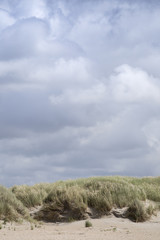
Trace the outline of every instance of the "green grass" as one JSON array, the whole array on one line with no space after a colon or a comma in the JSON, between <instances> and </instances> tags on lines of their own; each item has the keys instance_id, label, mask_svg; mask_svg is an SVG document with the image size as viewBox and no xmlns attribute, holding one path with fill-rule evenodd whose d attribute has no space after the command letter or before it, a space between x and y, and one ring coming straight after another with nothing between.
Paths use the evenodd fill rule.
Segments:
<instances>
[{"instance_id":1,"label":"green grass","mask_svg":"<svg viewBox=\"0 0 160 240\"><path fill-rule=\"evenodd\" d=\"M85 223L85 227L92 227L92 223L88 220L86 220Z\"/></svg>"},{"instance_id":2,"label":"green grass","mask_svg":"<svg viewBox=\"0 0 160 240\"><path fill-rule=\"evenodd\" d=\"M54 221L70 221L70 219L76 220L87 219L88 213L92 217L98 217L109 214L112 208L119 208L128 207L128 218L134 221L146 221L155 211L160 209L160 177L154 177L139 178L114 176L115 177L94 177L74 180L60 181L55 183L37 184L33 186L22 185L20 186L15 186L10 189L0 186L0 219L7 219L7 221L16 221L21 218L22 219L29 217L29 209L32 207L41 206L41 209L36 216L37 220ZM144 203L145 203L146 199L155 203L146 207ZM87 212L89 208L90 213Z\"/></svg>"}]
</instances>

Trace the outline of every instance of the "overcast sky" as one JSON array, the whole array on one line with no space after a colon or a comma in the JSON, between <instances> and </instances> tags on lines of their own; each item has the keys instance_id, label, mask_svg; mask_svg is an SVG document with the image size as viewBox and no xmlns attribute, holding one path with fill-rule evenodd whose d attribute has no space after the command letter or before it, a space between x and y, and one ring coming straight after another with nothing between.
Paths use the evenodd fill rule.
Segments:
<instances>
[{"instance_id":1,"label":"overcast sky","mask_svg":"<svg viewBox=\"0 0 160 240\"><path fill-rule=\"evenodd\" d=\"M140 0L135 1L127 0L29 0L0 0L0 183L7 186L18 184L32 184L40 182L52 182L58 180L92 176L105 175L154 176L160 175L160 6L159 1Z\"/></svg>"}]
</instances>

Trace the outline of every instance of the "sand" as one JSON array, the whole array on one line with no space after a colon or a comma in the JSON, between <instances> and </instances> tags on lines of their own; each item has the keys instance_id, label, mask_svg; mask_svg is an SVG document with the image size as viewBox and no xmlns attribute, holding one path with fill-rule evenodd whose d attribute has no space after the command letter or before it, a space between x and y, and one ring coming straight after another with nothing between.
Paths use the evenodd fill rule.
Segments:
<instances>
[{"instance_id":1,"label":"sand","mask_svg":"<svg viewBox=\"0 0 160 240\"><path fill-rule=\"evenodd\" d=\"M160 240L160 214L156 217L152 217L152 219L144 223L134 223L127 219L117 218L113 216L105 217L98 219L94 219L90 220L94 226L90 228L85 228L85 221L80 221L69 223L43 223L42 225L34 226L32 231L31 224L27 223L19 224L14 223L12 224L7 223L0 231L0 240L83 240L116 240L149 240Z\"/></svg>"}]
</instances>

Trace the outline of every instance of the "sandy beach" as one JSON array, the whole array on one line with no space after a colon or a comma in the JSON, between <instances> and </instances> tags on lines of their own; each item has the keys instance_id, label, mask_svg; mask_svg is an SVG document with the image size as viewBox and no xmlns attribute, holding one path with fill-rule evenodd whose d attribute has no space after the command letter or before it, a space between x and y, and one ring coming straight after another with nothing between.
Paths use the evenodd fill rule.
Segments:
<instances>
[{"instance_id":1,"label":"sandy beach","mask_svg":"<svg viewBox=\"0 0 160 240\"><path fill-rule=\"evenodd\" d=\"M84 239L89 240L104 240L108 239L113 240L118 240L116 239L122 240L126 239L131 240L152 240L150 239L159 240L160 238L160 214L158 214L157 217L152 217L152 219L146 222L142 223L134 223L127 219L117 218L113 216L105 217L98 219L94 219L90 220L93 226L89 228L85 228L85 221L78 221L70 223L44 223L40 225L35 226L35 225L29 223L25 223L20 225L15 223L9 224L8 222L0 231L0 239L3 240L76 240L80 240Z\"/></svg>"}]
</instances>

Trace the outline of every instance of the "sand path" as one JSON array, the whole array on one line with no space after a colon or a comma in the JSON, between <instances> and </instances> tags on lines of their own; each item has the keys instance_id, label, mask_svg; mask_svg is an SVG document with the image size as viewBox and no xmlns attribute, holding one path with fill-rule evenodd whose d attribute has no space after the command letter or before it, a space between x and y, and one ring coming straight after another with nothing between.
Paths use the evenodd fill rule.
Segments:
<instances>
[{"instance_id":1,"label":"sand path","mask_svg":"<svg viewBox=\"0 0 160 240\"><path fill-rule=\"evenodd\" d=\"M91 220L93 227L91 228L85 228L85 221L81 221L69 223L54 224L50 223L44 224L40 227L34 227L31 231L31 225L28 223L20 225L16 224L8 224L0 230L0 240L108 240L141 240L160 240L160 213L158 216L151 219L151 220L144 223L134 223L126 219L116 218L112 216L110 217L103 217L105 218Z\"/></svg>"}]
</instances>

